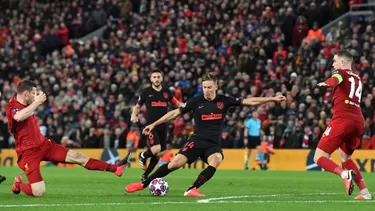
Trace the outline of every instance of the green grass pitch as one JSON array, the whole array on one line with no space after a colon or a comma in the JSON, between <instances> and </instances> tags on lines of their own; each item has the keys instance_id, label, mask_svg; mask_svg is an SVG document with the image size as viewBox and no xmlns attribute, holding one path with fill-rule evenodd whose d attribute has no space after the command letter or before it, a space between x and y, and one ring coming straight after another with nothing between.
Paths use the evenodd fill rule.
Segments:
<instances>
[{"instance_id":1,"label":"green grass pitch","mask_svg":"<svg viewBox=\"0 0 375 211\"><path fill-rule=\"evenodd\" d=\"M203 198L188 198L183 196L184 192L192 183L201 170L183 169L174 172L165 178L169 184L169 194L164 197L153 197L147 189L130 195L124 192L125 185L131 182L139 181L141 170L137 169L126 169L124 177L119 177L107 172L88 171L82 168L70 168L42 167L42 171L46 184L46 195L40 198L29 197L24 194L15 195L10 191L14 176L19 175L22 171L14 167L0 167L0 174L6 176L7 180L0 185L0 211L15 210L36 210L40 211L65 210L95 211L116 210L172 210L194 210L214 211L229 210L268 210L284 211L301 210L316 211L333 210L347 211L358 210L365 211L375 210L375 200L357 201L352 198L359 192L357 188L352 196L345 195L343 183L339 177L325 172L313 172L243 171L218 170L213 178L199 190L207 196ZM371 193L375 186L375 173L363 173Z\"/></svg>"}]
</instances>

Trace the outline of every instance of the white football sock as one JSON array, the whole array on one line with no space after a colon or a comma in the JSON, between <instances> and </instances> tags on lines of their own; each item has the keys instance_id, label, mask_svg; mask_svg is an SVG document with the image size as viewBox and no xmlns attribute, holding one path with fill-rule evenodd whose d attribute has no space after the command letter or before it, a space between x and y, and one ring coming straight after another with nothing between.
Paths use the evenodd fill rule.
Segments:
<instances>
[{"instance_id":1,"label":"white football sock","mask_svg":"<svg viewBox=\"0 0 375 211\"><path fill-rule=\"evenodd\" d=\"M362 195L370 194L367 188L363 189L360 191L361 196Z\"/></svg>"}]
</instances>

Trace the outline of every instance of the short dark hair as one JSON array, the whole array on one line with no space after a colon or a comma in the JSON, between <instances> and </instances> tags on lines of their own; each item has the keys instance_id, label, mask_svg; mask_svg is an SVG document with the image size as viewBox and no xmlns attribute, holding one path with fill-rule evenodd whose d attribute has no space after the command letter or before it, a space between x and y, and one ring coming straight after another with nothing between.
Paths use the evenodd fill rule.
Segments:
<instances>
[{"instance_id":1,"label":"short dark hair","mask_svg":"<svg viewBox=\"0 0 375 211\"><path fill-rule=\"evenodd\" d=\"M210 72L202 76L202 82L205 81L212 81L216 84L218 81L218 79L215 73Z\"/></svg>"},{"instance_id":2,"label":"short dark hair","mask_svg":"<svg viewBox=\"0 0 375 211\"><path fill-rule=\"evenodd\" d=\"M30 80L25 80L21 81L17 87L17 94L20 94L26 91L32 91L34 87L37 87L37 84L34 82Z\"/></svg>"},{"instance_id":3,"label":"short dark hair","mask_svg":"<svg viewBox=\"0 0 375 211\"><path fill-rule=\"evenodd\" d=\"M151 74L155 73L159 73L163 75L163 72L158 68L154 69L153 69L151 73Z\"/></svg>"},{"instance_id":4,"label":"short dark hair","mask_svg":"<svg viewBox=\"0 0 375 211\"><path fill-rule=\"evenodd\" d=\"M341 50L335 54L339 57L341 57L351 61L353 60L353 55L349 52L351 51L347 50L343 49L345 50Z\"/></svg>"}]
</instances>

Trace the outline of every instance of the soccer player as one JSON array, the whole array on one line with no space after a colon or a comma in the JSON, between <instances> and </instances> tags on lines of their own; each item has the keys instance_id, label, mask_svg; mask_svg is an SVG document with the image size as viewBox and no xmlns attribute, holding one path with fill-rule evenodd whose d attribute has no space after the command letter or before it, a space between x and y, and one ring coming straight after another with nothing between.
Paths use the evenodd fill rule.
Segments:
<instances>
[{"instance_id":1,"label":"soccer player","mask_svg":"<svg viewBox=\"0 0 375 211\"><path fill-rule=\"evenodd\" d=\"M133 110L131 117L131 121L134 123L138 122L137 114L138 114L143 104L146 104L147 116L147 124L151 124L153 123L168 112L168 103L171 103L172 105L177 107L180 106L180 102L176 99L168 88L162 87L163 76L161 70L156 69L152 71L150 79L152 85L142 91L140 95L137 103ZM153 131L148 134L148 145L149 147L147 151L139 153L139 158L140 166L145 172L141 176L141 181L144 181L153 170L166 149L167 126L165 123L157 126ZM147 167L146 164L148 158L151 158L150 162Z\"/></svg>"},{"instance_id":2,"label":"soccer player","mask_svg":"<svg viewBox=\"0 0 375 211\"><path fill-rule=\"evenodd\" d=\"M1 176L0 174L0 184L7 179L6 178L5 176Z\"/></svg>"},{"instance_id":3,"label":"soccer player","mask_svg":"<svg viewBox=\"0 0 375 211\"><path fill-rule=\"evenodd\" d=\"M281 101L285 100L285 96L251 98L241 99L217 94L216 91L218 87L217 78L213 73L207 73L202 79L203 95L190 98L188 101L179 108L171 111L152 124L145 127L143 131L146 135L157 126L174 119L181 115L193 110L193 117L196 125L194 133L186 144L180 150L171 162L160 167L143 182L130 184L125 189L126 192L134 192L139 191L148 186L153 179L163 177L187 163L191 164L200 157L204 162L208 164L208 167L202 171L194 183L185 191L184 196L204 196L204 194L199 193L198 189L213 176L224 157L220 143L220 139L222 131L222 126L227 112L230 107L243 105L250 106L259 105L271 101Z\"/></svg>"},{"instance_id":4,"label":"soccer player","mask_svg":"<svg viewBox=\"0 0 375 211\"><path fill-rule=\"evenodd\" d=\"M360 137L364 130L364 118L360 107L362 87L360 76L351 69L353 58L350 52L346 50L341 50L333 57L333 67L334 71L332 77L323 82L316 84L320 87L329 87L333 89L333 99L332 101L333 115L332 119L321 138L315 153L314 160L321 168L338 175L342 178L345 185L347 194L351 196L354 186L353 179L360 190L360 194L354 199L371 199L372 197L368 190L361 174L358 168L351 158L351 156L360 143ZM345 170L328 158L339 147L340 159Z\"/></svg>"},{"instance_id":5,"label":"soccer player","mask_svg":"<svg viewBox=\"0 0 375 211\"><path fill-rule=\"evenodd\" d=\"M8 129L13 135L16 141L16 151L18 159L17 164L24 172L28 179L28 183L23 183L20 176L16 176L11 190L18 195L21 191L28 195L38 197L44 195L45 191L45 185L40 170L40 162L43 161L78 164L89 170L111 171L118 176L122 176L126 164L121 166L109 164L105 162L91 158L57 144L41 134L37 118L34 114L37 107L45 102L47 96L42 92L38 93L36 85L33 81L24 80L17 86L17 93L6 106L6 116L8 120ZM127 163L123 161L122 163Z\"/></svg>"}]
</instances>

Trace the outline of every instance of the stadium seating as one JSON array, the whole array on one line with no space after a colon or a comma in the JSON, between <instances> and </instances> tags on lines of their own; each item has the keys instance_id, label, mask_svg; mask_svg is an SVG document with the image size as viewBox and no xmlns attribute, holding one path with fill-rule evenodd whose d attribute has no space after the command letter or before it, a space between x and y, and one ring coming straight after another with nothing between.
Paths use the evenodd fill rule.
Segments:
<instances>
[{"instance_id":1,"label":"stadium seating","mask_svg":"<svg viewBox=\"0 0 375 211\"><path fill-rule=\"evenodd\" d=\"M227 0L217 1L137 1L123 0L100 4L93 1L78 1L77 5L64 1L49 4L42 1L20 1L18 9L6 9L0 15L0 71L1 77L0 148L13 147L12 137L7 131L5 116L5 104L13 96L16 85L21 79L32 79L38 82L40 88L48 94L48 102L37 110L42 132L56 141L71 147L113 147L126 148L127 133L137 134L140 139L139 147L145 146L145 141L139 132L146 124L143 111L138 125L130 125L130 113L141 89L147 86L150 69L159 68L165 73L164 84L171 89L177 98L184 101L193 96L201 94L200 76L207 72L216 72L220 78L218 93L239 97L270 96L279 92L287 96L288 101L279 105L272 103L255 108L233 108L228 115L222 138L223 147L234 148L243 148L243 122L253 110L257 110L263 123L265 138L272 140L275 148L315 148L331 117L330 90L316 88L316 84L330 76L332 56L335 51L349 46L356 55L356 65L364 82L363 99L363 112L366 119L366 131L363 136L365 141L373 136L375 131L374 118L375 92L374 71L375 65L373 57L375 40L373 33L374 21L368 22L361 19L352 23L350 28L334 28L327 36L318 31L320 27L347 11L347 4L334 4L329 1L292 1L299 3L267 4L262 1ZM175 147L180 147L186 140L192 130L191 115L185 114L171 123L168 141ZM76 39L105 24L108 26L102 36L87 41ZM115 140L121 140L118 145Z\"/></svg>"}]
</instances>

